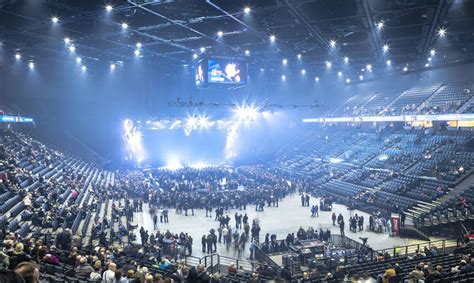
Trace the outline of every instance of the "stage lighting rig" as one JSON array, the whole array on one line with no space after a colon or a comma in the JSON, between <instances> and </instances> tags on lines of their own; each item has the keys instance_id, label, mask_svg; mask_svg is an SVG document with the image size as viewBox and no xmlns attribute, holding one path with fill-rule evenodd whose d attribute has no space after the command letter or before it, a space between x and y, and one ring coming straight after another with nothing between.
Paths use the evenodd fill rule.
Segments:
<instances>
[{"instance_id":1,"label":"stage lighting rig","mask_svg":"<svg viewBox=\"0 0 474 283\"><path fill-rule=\"evenodd\" d=\"M195 102L191 100L184 102L179 99L175 101L168 102L168 107L189 108L211 107L222 108L231 108L235 109L238 105L234 103L228 103L206 102L202 101L198 102ZM318 101L315 101L314 104L278 104L270 103L266 99L258 109L261 113L268 110L283 109L302 109L304 108L309 109L313 109L319 107Z\"/></svg>"}]
</instances>

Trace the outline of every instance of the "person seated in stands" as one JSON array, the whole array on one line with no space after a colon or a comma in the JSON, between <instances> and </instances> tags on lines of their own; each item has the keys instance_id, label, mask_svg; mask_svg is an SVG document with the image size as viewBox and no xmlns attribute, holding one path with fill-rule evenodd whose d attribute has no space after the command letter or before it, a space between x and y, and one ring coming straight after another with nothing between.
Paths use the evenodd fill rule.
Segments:
<instances>
[{"instance_id":1,"label":"person seated in stands","mask_svg":"<svg viewBox=\"0 0 474 283\"><path fill-rule=\"evenodd\" d=\"M419 281L420 280L424 279L425 274L424 274L423 270L422 272L423 267L421 264L417 264L419 265L416 265L414 270L409 273L409 278L408 282L411 283L415 283Z\"/></svg>"},{"instance_id":2,"label":"person seated in stands","mask_svg":"<svg viewBox=\"0 0 474 283\"><path fill-rule=\"evenodd\" d=\"M12 269L22 262L26 262L30 260L30 256L25 253L24 251L24 247L22 243L16 243L13 251L6 252L8 253L6 254L10 256L9 263L10 261L10 267L8 268Z\"/></svg>"},{"instance_id":3,"label":"person seated in stands","mask_svg":"<svg viewBox=\"0 0 474 283\"><path fill-rule=\"evenodd\" d=\"M461 260L459 267L460 267L459 270L459 274L463 274L470 273L470 272L474 270L473 269L471 264L466 264L468 263L464 260Z\"/></svg>"},{"instance_id":4,"label":"person seated in stands","mask_svg":"<svg viewBox=\"0 0 474 283\"><path fill-rule=\"evenodd\" d=\"M436 282L442 280L444 276L443 267L439 265L437 265L434 270L431 270L427 276L425 282L428 283Z\"/></svg>"},{"instance_id":5,"label":"person seated in stands","mask_svg":"<svg viewBox=\"0 0 474 283\"><path fill-rule=\"evenodd\" d=\"M342 266L337 266L336 270L333 275L334 280L337 282L342 282L345 276L345 274L344 270Z\"/></svg>"},{"instance_id":6,"label":"person seated in stands","mask_svg":"<svg viewBox=\"0 0 474 283\"><path fill-rule=\"evenodd\" d=\"M90 273L89 279L94 280L101 280L101 275L102 269L100 260L98 260L94 262L94 268L93 266L94 271Z\"/></svg>"},{"instance_id":7,"label":"person seated in stands","mask_svg":"<svg viewBox=\"0 0 474 283\"><path fill-rule=\"evenodd\" d=\"M390 278L394 277L397 275L396 271L392 265L387 265L387 269L386 270L383 274L379 274L377 277L377 282L382 283L388 283Z\"/></svg>"},{"instance_id":8,"label":"person seated in stands","mask_svg":"<svg viewBox=\"0 0 474 283\"><path fill-rule=\"evenodd\" d=\"M49 253L45 255L42 260L45 264L46 263L58 266L60 265L60 262L57 256Z\"/></svg>"},{"instance_id":9,"label":"person seated in stands","mask_svg":"<svg viewBox=\"0 0 474 283\"><path fill-rule=\"evenodd\" d=\"M228 268L228 273L237 273L237 267L235 263L231 263Z\"/></svg>"},{"instance_id":10,"label":"person seated in stands","mask_svg":"<svg viewBox=\"0 0 474 283\"><path fill-rule=\"evenodd\" d=\"M6 269L0 269L0 282L17 283L24 283L25 281L20 275L12 270Z\"/></svg>"},{"instance_id":11,"label":"person seated in stands","mask_svg":"<svg viewBox=\"0 0 474 283\"><path fill-rule=\"evenodd\" d=\"M208 282L210 281L210 277L208 273L207 274L207 269L202 265L198 265L197 270L197 282Z\"/></svg>"},{"instance_id":12,"label":"person seated in stands","mask_svg":"<svg viewBox=\"0 0 474 283\"><path fill-rule=\"evenodd\" d=\"M94 270L91 265L87 262L87 258L85 257L80 257L79 261L79 265L76 267L75 272L76 270L76 275L79 276L83 277L88 278L90 275Z\"/></svg>"},{"instance_id":13,"label":"person seated in stands","mask_svg":"<svg viewBox=\"0 0 474 283\"><path fill-rule=\"evenodd\" d=\"M23 262L16 266L15 271L18 274L22 277L25 283L39 283L40 281L40 274L39 267L35 264L31 262Z\"/></svg>"},{"instance_id":14,"label":"person seated in stands","mask_svg":"<svg viewBox=\"0 0 474 283\"><path fill-rule=\"evenodd\" d=\"M327 273L324 279L326 282L335 282L334 278L333 277L332 273Z\"/></svg>"},{"instance_id":15,"label":"person seated in stands","mask_svg":"<svg viewBox=\"0 0 474 283\"><path fill-rule=\"evenodd\" d=\"M413 257L415 259L417 259L422 258L426 255L422 253L417 249L415 252L415 253Z\"/></svg>"},{"instance_id":16,"label":"person seated in stands","mask_svg":"<svg viewBox=\"0 0 474 283\"><path fill-rule=\"evenodd\" d=\"M104 283L113 283L115 278L115 272L117 269L117 267L115 263L111 262L108 265L108 269L103 273L102 278Z\"/></svg>"}]
</instances>

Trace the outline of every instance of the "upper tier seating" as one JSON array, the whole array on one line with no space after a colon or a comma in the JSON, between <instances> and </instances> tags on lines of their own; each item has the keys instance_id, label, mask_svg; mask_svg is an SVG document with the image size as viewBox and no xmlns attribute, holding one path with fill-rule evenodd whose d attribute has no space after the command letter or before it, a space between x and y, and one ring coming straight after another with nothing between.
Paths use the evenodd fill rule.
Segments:
<instances>
[{"instance_id":1,"label":"upper tier seating","mask_svg":"<svg viewBox=\"0 0 474 283\"><path fill-rule=\"evenodd\" d=\"M421 108L420 113L425 114L431 114L454 113L468 100L472 97L473 93L473 86L472 82L455 82L453 83L449 83L439 88L428 100L424 102Z\"/></svg>"},{"instance_id":2,"label":"upper tier seating","mask_svg":"<svg viewBox=\"0 0 474 283\"><path fill-rule=\"evenodd\" d=\"M441 83L434 84L425 86L415 87L405 91L387 107L380 112L380 114L385 115L389 115L410 114L415 113L416 110L420 105L423 102L433 94L437 90L441 87Z\"/></svg>"}]
</instances>

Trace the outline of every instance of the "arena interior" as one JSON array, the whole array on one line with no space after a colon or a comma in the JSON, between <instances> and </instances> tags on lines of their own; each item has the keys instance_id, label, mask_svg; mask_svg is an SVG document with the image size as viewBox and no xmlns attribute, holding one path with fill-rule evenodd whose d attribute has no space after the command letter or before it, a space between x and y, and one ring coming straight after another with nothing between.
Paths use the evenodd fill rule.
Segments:
<instances>
[{"instance_id":1,"label":"arena interior","mask_svg":"<svg viewBox=\"0 0 474 283\"><path fill-rule=\"evenodd\" d=\"M0 282L52 283L67 282L81 283L282 282L368 282L395 283L474 282L474 173L474 0L463 0L11 0L0 1Z\"/></svg>"}]
</instances>

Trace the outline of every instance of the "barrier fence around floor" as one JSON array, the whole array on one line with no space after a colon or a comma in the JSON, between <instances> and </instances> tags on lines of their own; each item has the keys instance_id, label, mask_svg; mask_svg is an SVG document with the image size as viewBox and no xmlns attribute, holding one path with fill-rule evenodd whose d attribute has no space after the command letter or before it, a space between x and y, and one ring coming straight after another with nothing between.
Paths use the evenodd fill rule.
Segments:
<instances>
[{"instance_id":1,"label":"barrier fence around floor","mask_svg":"<svg viewBox=\"0 0 474 283\"><path fill-rule=\"evenodd\" d=\"M356 251L345 255L345 261L363 260L370 261L378 261L386 252L392 258L396 257L400 258L412 256L418 251L423 253L425 246L429 249L436 248L438 254L446 254L451 252L459 246L459 242L454 239L439 240L422 242L416 244L394 247L385 249L375 250L364 244L347 237L333 234L329 240L330 246L348 249ZM276 248L263 252L262 247L258 247L255 252L255 258L259 261L266 264L279 271L281 271L281 267L271 258L271 255L282 255L289 252L289 250L286 246L282 245L283 240L277 240Z\"/></svg>"},{"instance_id":2,"label":"barrier fence around floor","mask_svg":"<svg viewBox=\"0 0 474 283\"><path fill-rule=\"evenodd\" d=\"M377 260L378 255L382 255L388 253L392 257L407 257L413 255L418 251L423 253L425 246L429 249L435 247L438 254L446 254L452 251L459 246L458 240L454 239L449 239L445 240L429 241L415 244L385 249L377 250L372 252L370 258L372 261Z\"/></svg>"},{"instance_id":3,"label":"barrier fence around floor","mask_svg":"<svg viewBox=\"0 0 474 283\"><path fill-rule=\"evenodd\" d=\"M196 266L200 264L206 267L208 271L212 274L217 273L227 273L228 267L233 264L235 264L237 270L241 271L245 271L252 272L256 271L260 264L259 262L246 260L247 259L239 259L223 256L216 254L211 254L205 256L201 258L193 256L186 256L184 259L184 263L188 266Z\"/></svg>"}]
</instances>

